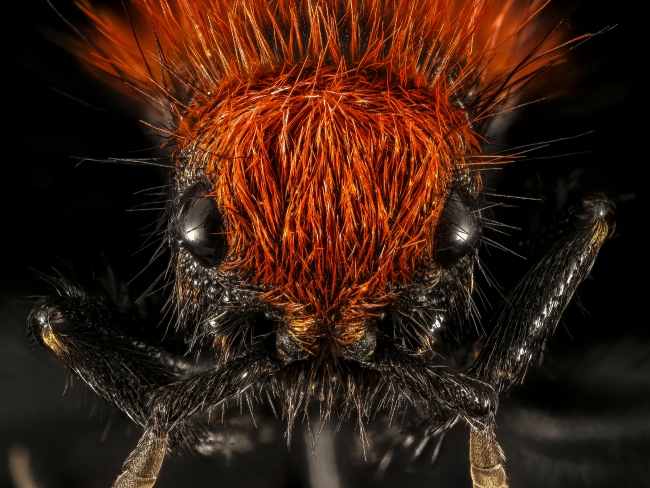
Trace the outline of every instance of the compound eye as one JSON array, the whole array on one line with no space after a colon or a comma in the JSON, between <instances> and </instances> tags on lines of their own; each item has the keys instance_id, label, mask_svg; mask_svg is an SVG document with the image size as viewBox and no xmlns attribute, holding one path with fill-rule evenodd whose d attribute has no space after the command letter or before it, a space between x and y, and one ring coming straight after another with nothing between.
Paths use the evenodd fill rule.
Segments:
<instances>
[{"instance_id":1,"label":"compound eye","mask_svg":"<svg viewBox=\"0 0 650 488\"><path fill-rule=\"evenodd\" d=\"M206 185L200 184L192 187L182 195L178 217L178 225L181 246L189 252L200 262L206 266L212 267L222 263L227 253L227 240L225 234L224 218L214 198L205 196L209 189Z\"/></svg>"},{"instance_id":2,"label":"compound eye","mask_svg":"<svg viewBox=\"0 0 650 488\"><path fill-rule=\"evenodd\" d=\"M482 228L479 211L475 200L469 193L462 191L453 191L448 198L437 226L435 240L436 260L442 264L455 261L475 250L482 233Z\"/></svg>"}]
</instances>

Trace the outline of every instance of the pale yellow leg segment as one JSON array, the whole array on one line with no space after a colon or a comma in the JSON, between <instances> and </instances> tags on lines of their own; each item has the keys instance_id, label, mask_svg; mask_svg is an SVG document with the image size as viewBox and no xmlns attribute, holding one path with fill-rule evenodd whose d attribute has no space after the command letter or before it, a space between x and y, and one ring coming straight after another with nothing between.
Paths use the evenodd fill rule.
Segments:
<instances>
[{"instance_id":1,"label":"pale yellow leg segment","mask_svg":"<svg viewBox=\"0 0 650 488\"><path fill-rule=\"evenodd\" d=\"M117 479L113 485L113 488L151 488L155 483L162 464L167 447L167 438L155 437L151 432L145 432L134 451L129 456L123 466L123 472Z\"/></svg>"},{"instance_id":2,"label":"pale yellow leg segment","mask_svg":"<svg viewBox=\"0 0 650 488\"><path fill-rule=\"evenodd\" d=\"M492 427L485 430L477 430L471 429L470 438L470 451L471 473L474 488L508 488L505 471L503 466L505 459L502 451L498 443Z\"/></svg>"}]
</instances>

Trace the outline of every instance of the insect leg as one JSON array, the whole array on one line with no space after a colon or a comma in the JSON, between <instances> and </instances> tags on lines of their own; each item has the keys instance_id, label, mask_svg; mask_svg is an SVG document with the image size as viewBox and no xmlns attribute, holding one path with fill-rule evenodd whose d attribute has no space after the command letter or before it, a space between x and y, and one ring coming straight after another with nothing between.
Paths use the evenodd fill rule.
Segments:
<instances>
[{"instance_id":1,"label":"insect leg","mask_svg":"<svg viewBox=\"0 0 650 488\"><path fill-rule=\"evenodd\" d=\"M259 346L249 350L243 355L222 366L196 374L177 382L159 388L153 395L149 403L151 416L145 432L139 443L124 464L123 471L114 484L112 488L151 488L155 482L169 441L169 434L195 415L202 412L242 393L278 370L283 365L263 347Z\"/></svg>"},{"instance_id":2,"label":"insect leg","mask_svg":"<svg viewBox=\"0 0 650 488\"><path fill-rule=\"evenodd\" d=\"M494 416L497 410L498 398L493 386L464 374L441 367L430 366L417 357L405 354L388 341L379 340L371 360L363 364L380 372L388 382L402 391L417 394L429 403L439 407L436 418L430 419L437 423L437 429L443 430L452 426L459 417L471 427L470 448L471 472L475 488L506 488L506 477L503 465L503 455L494 434Z\"/></svg>"},{"instance_id":3,"label":"insect leg","mask_svg":"<svg viewBox=\"0 0 650 488\"><path fill-rule=\"evenodd\" d=\"M450 427L459 417L474 428L484 429L491 424L497 408L498 398L493 388L487 383L460 372L450 370L444 367L430 365L416 356L401 351L390 341L380 339L373 355L362 363L366 367L380 372L385 381L406 394L415 394L439 408L440 419L433 419Z\"/></svg>"},{"instance_id":4,"label":"insect leg","mask_svg":"<svg viewBox=\"0 0 650 488\"><path fill-rule=\"evenodd\" d=\"M460 417L470 426L470 453L471 471L474 488L506 488L506 476L503 464L503 454L494 434L494 416L497 410L498 398L493 388L487 383L458 372L439 367L433 367L413 356L400 351L388 342L379 342L370 362L364 363L365 366L377 370L402 392L409 392L419 395L426 401L441 407L437 419L441 429L449 428Z\"/></svg>"},{"instance_id":5,"label":"insect leg","mask_svg":"<svg viewBox=\"0 0 650 488\"><path fill-rule=\"evenodd\" d=\"M613 205L604 198L593 197L585 199L555 219L542 236L542 240L554 242L508 297L506 306L469 374L494 385L497 391L503 391L515 382L522 381L528 366L541 350L544 342L553 331L578 286L588 274L604 241L613 234L615 226L615 210ZM471 474L475 488L506 486L503 454L497 442L493 426L483 430L472 429L470 435L470 450Z\"/></svg>"},{"instance_id":6,"label":"insect leg","mask_svg":"<svg viewBox=\"0 0 650 488\"><path fill-rule=\"evenodd\" d=\"M118 327L125 319L108 307L96 301L79 297L59 296L41 299L35 306L28 317L28 328L38 342L52 353L104 399L127 415L140 426L145 426L148 418L147 397L157 388L172 381L174 376L162 363L164 352L137 341L123 333L129 327Z\"/></svg>"},{"instance_id":7,"label":"insect leg","mask_svg":"<svg viewBox=\"0 0 650 488\"><path fill-rule=\"evenodd\" d=\"M493 425L485 429L481 430L475 429L471 429L470 436L470 453L471 475L474 488L507 488L506 476L503 464L505 459L502 451L497 441Z\"/></svg>"},{"instance_id":8,"label":"insect leg","mask_svg":"<svg viewBox=\"0 0 650 488\"><path fill-rule=\"evenodd\" d=\"M547 241L555 241L530 270L509 296L495 328L488 338L476 362L469 370L469 374L493 385L499 391L504 391L513 383L522 381L529 365L540 352L546 339L553 331L578 286L589 273L604 241L611 236L615 228L615 206L603 197L592 197L583 200L555 219L541 237Z\"/></svg>"}]
</instances>

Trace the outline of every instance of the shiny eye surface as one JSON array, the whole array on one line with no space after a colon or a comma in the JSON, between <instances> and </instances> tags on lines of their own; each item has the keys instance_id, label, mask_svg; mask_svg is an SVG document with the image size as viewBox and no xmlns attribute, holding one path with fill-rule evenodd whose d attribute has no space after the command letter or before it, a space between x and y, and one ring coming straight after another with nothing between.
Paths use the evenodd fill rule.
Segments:
<instances>
[{"instance_id":1,"label":"shiny eye surface","mask_svg":"<svg viewBox=\"0 0 650 488\"><path fill-rule=\"evenodd\" d=\"M437 226L435 240L436 260L442 264L446 264L457 260L471 252L475 249L482 234L482 228L479 211L476 202L468 192L458 191L453 191L448 198Z\"/></svg>"},{"instance_id":2,"label":"shiny eye surface","mask_svg":"<svg viewBox=\"0 0 650 488\"><path fill-rule=\"evenodd\" d=\"M200 184L192 187L182 195L177 219L181 246L193 255L198 261L207 266L214 266L220 264L224 259L227 253L227 240L225 234L224 218L214 198L206 197L208 190L205 185Z\"/></svg>"}]
</instances>

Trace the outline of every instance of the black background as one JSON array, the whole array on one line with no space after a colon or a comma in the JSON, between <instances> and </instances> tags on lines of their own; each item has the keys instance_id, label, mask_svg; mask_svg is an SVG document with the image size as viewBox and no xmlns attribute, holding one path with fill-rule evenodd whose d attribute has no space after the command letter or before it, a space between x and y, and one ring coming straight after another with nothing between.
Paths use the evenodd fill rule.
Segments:
<instances>
[{"instance_id":1,"label":"black background","mask_svg":"<svg viewBox=\"0 0 650 488\"><path fill-rule=\"evenodd\" d=\"M551 341L543 365L531 371L525 383L503 398L498 421L512 487L537 486L587 487L648 486L650 458L650 336L643 292L647 291L647 241L642 213L647 158L647 29L641 13L629 2L557 2L553 5L577 34L618 23L615 29L586 43L570 56L571 76L548 82L566 85L567 94L522 110L502 141L518 145L594 132L541 150L534 158L581 152L586 154L525 161L509 166L489 183L502 193L543 198L541 202L525 202L498 215L501 220L524 229L503 241L513 249L569 199L596 193L608 195L619 205L617 236L605 245L590 277L582 286ZM29 268L47 272L86 257L93 261L104 251L122 278L130 279L145 265L151 250L132 255L142 246L144 228L156 219L156 212L126 212L149 199L135 192L163 183L166 176L156 169L87 163L78 166L74 157L127 157L158 144L148 137L129 104L82 71L74 59L43 36L66 28L43 0L16 2L4 17L4 163L2 172L3 246L0 286L0 486L12 486L8 468L10 450L25 445L30 455L33 473L42 488L109 486L122 461L135 444L138 432L78 382L63 395L66 369L44 350L28 351L24 324L33 298L46 290ZM259 432L252 436L258 447L228 460L223 456L172 456L166 461L159 486L309 486L304 443L299 434L288 451L282 439L268 443ZM337 463L343 486L391 486L399 481L414 486L469 487L466 430L459 426L448 435L437 464L431 469L424 463L407 466L408 454L398 453L382 480L373 476L376 465L340 455ZM483 258L506 290L525 272L526 262L492 249ZM82 20L69 1L61 0L56 4L73 22ZM355 439L351 426L336 436L337 450ZM133 283L135 292L148 286L147 274ZM487 290L494 304L498 303L496 292Z\"/></svg>"}]
</instances>

